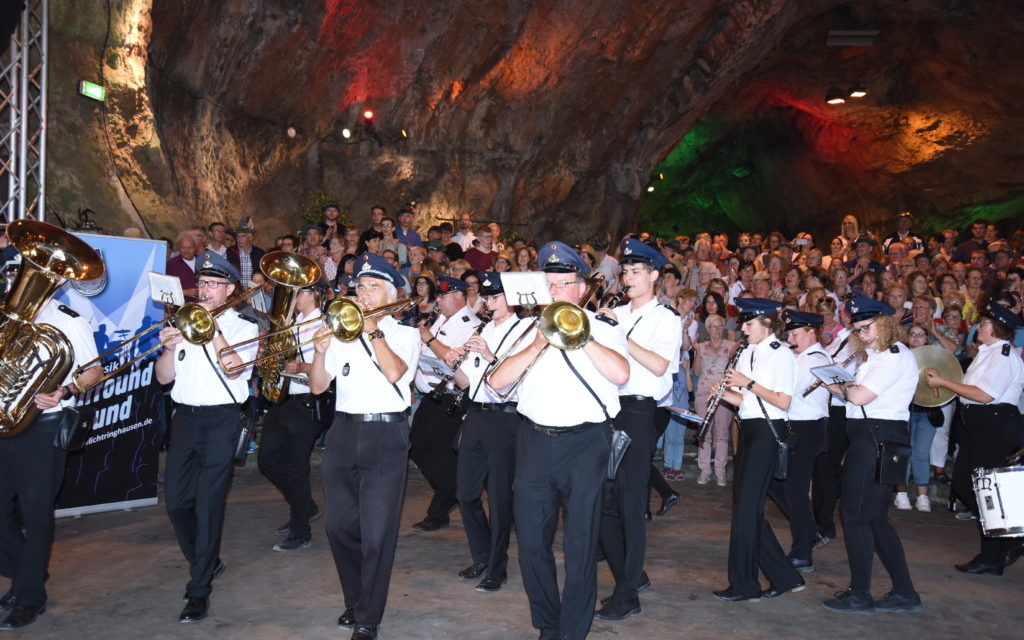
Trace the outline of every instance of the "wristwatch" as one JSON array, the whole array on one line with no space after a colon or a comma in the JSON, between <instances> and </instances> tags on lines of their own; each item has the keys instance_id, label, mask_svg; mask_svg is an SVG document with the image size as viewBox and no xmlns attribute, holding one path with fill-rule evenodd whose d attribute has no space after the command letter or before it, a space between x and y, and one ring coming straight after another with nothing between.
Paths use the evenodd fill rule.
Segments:
<instances>
[{"instance_id":1,"label":"wristwatch","mask_svg":"<svg viewBox=\"0 0 1024 640\"><path fill-rule=\"evenodd\" d=\"M371 341L375 339L384 338L385 336L382 330L378 329L368 334L369 340Z\"/></svg>"},{"instance_id":2,"label":"wristwatch","mask_svg":"<svg viewBox=\"0 0 1024 640\"><path fill-rule=\"evenodd\" d=\"M754 380L751 380L745 387L746 390L751 391L756 383Z\"/></svg>"}]
</instances>

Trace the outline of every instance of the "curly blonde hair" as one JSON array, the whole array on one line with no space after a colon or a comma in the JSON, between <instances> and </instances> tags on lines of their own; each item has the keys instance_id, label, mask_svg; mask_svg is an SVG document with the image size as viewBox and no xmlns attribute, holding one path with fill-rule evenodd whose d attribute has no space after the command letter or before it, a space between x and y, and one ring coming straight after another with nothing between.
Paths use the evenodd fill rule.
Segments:
<instances>
[{"instance_id":1,"label":"curly blonde hair","mask_svg":"<svg viewBox=\"0 0 1024 640\"><path fill-rule=\"evenodd\" d=\"M894 344L901 341L901 332L899 324L895 316L881 315L873 319L878 328L878 332L877 345L873 348L880 352L887 349ZM854 329L851 337L855 351L869 347L863 340L860 332Z\"/></svg>"}]
</instances>

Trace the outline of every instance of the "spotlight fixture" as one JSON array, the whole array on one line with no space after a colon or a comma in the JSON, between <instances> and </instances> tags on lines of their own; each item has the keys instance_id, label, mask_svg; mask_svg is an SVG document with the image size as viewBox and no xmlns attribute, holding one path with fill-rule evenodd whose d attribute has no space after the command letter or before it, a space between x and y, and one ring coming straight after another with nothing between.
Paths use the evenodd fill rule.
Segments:
<instances>
[{"instance_id":1,"label":"spotlight fixture","mask_svg":"<svg viewBox=\"0 0 1024 640\"><path fill-rule=\"evenodd\" d=\"M848 93L848 97L853 98L862 98L867 95L867 91L865 87L858 83L853 84Z\"/></svg>"},{"instance_id":2,"label":"spotlight fixture","mask_svg":"<svg viewBox=\"0 0 1024 640\"><path fill-rule=\"evenodd\" d=\"M286 130L286 135L290 138L294 138L297 134L297 130L293 127L288 127Z\"/></svg>"},{"instance_id":3,"label":"spotlight fixture","mask_svg":"<svg viewBox=\"0 0 1024 640\"><path fill-rule=\"evenodd\" d=\"M400 132L403 139L404 138L408 138L409 136L407 130L403 128Z\"/></svg>"},{"instance_id":4,"label":"spotlight fixture","mask_svg":"<svg viewBox=\"0 0 1024 640\"><path fill-rule=\"evenodd\" d=\"M844 93L837 87L831 87L826 94L826 102L829 104L836 105L845 103L846 99Z\"/></svg>"},{"instance_id":5,"label":"spotlight fixture","mask_svg":"<svg viewBox=\"0 0 1024 640\"><path fill-rule=\"evenodd\" d=\"M374 114L373 110L367 109L362 114L364 126L371 127L373 126Z\"/></svg>"},{"instance_id":6,"label":"spotlight fixture","mask_svg":"<svg viewBox=\"0 0 1024 640\"><path fill-rule=\"evenodd\" d=\"M341 134L343 138L348 139L351 137L351 130L347 127L342 129Z\"/></svg>"},{"instance_id":7,"label":"spotlight fixture","mask_svg":"<svg viewBox=\"0 0 1024 640\"><path fill-rule=\"evenodd\" d=\"M648 193L649 192L653 192L655 191L655 187L653 185L649 185L647 188Z\"/></svg>"}]
</instances>

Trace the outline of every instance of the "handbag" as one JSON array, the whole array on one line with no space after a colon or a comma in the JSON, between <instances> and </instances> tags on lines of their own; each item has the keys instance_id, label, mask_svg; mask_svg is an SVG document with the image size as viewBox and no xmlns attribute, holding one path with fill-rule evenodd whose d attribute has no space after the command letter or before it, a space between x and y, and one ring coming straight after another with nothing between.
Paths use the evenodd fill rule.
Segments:
<instances>
[{"instance_id":1,"label":"handbag","mask_svg":"<svg viewBox=\"0 0 1024 640\"><path fill-rule=\"evenodd\" d=\"M83 420L82 416L75 407L63 407L60 412L60 417L53 443L55 447L64 451L75 451L84 447L88 439L89 430L87 427L90 421Z\"/></svg>"},{"instance_id":2,"label":"handbag","mask_svg":"<svg viewBox=\"0 0 1024 640\"><path fill-rule=\"evenodd\" d=\"M777 444L777 465L772 478L782 481L787 479L791 461L798 443L798 436L787 426L787 434L785 439L781 438L773 422L768 416L766 409L760 397L757 397L759 405Z\"/></svg>"},{"instance_id":3,"label":"handbag","mask_svg":"<svg viewBox=\"0 0 1024 640\"><path fill-rule=\"evenodd\" d=\"M909 445L896 442L882 441L876 444L876 460L875 479L878 483L886 485L896 485L905 483L912 449Z\"/></svg>"}]
</instances>

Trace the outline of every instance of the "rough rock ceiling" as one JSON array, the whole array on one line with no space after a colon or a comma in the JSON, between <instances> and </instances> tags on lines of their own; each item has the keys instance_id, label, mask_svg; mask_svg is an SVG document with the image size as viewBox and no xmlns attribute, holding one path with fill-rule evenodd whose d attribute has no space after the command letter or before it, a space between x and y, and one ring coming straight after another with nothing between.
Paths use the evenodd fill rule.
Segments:
<instances>
[{"instance_id":1,"label":"rough rock ceiling","mask_svg":"<svg viewBox=\"0 0 1024 640\"><path fill-rule=\"evenodd\" d=\"M634 225L652 171L698 123L709 133L682 177L703 175L712 182L743 155L749 188L715 188L707 197L720 204L700 211L650 199L644 219L665 229L691 215L706 225L709 215L757 226L819 221L823 213L853 209L878 219L898 204L933 213L968 215L966 207L1011 201L1023 193L1018 175L1022 133L1012 109L1020 104L1021 20L1012 1L880 0L848 4L830 0L648 0L578 0L523 2L304 0L112 0L109 35L105 10L86 11L69 0L52 0L53 87L71 87L77 78L102 80L111 91L103 109L54 91L51 100L51 203L65 213L89 205L111 229L141 221L157 236L184 224L253 215L270 236L302 225L297 211L322 191L331 194L362 223L371 203L399 204L417 198L422 221L470 210L480 217L523 222L525 235L582 238L600 229L618 233ZM883 30L875 47L854 57L823 46L825 30L854 23L875 24ZM839 111L825 109L824 90L855 75L873 89L868 102ZM373 133L359 124L365 107L376 112ZM692 178L676 181L685 199L697 192Z\"/></svg>"}]
</instances>

